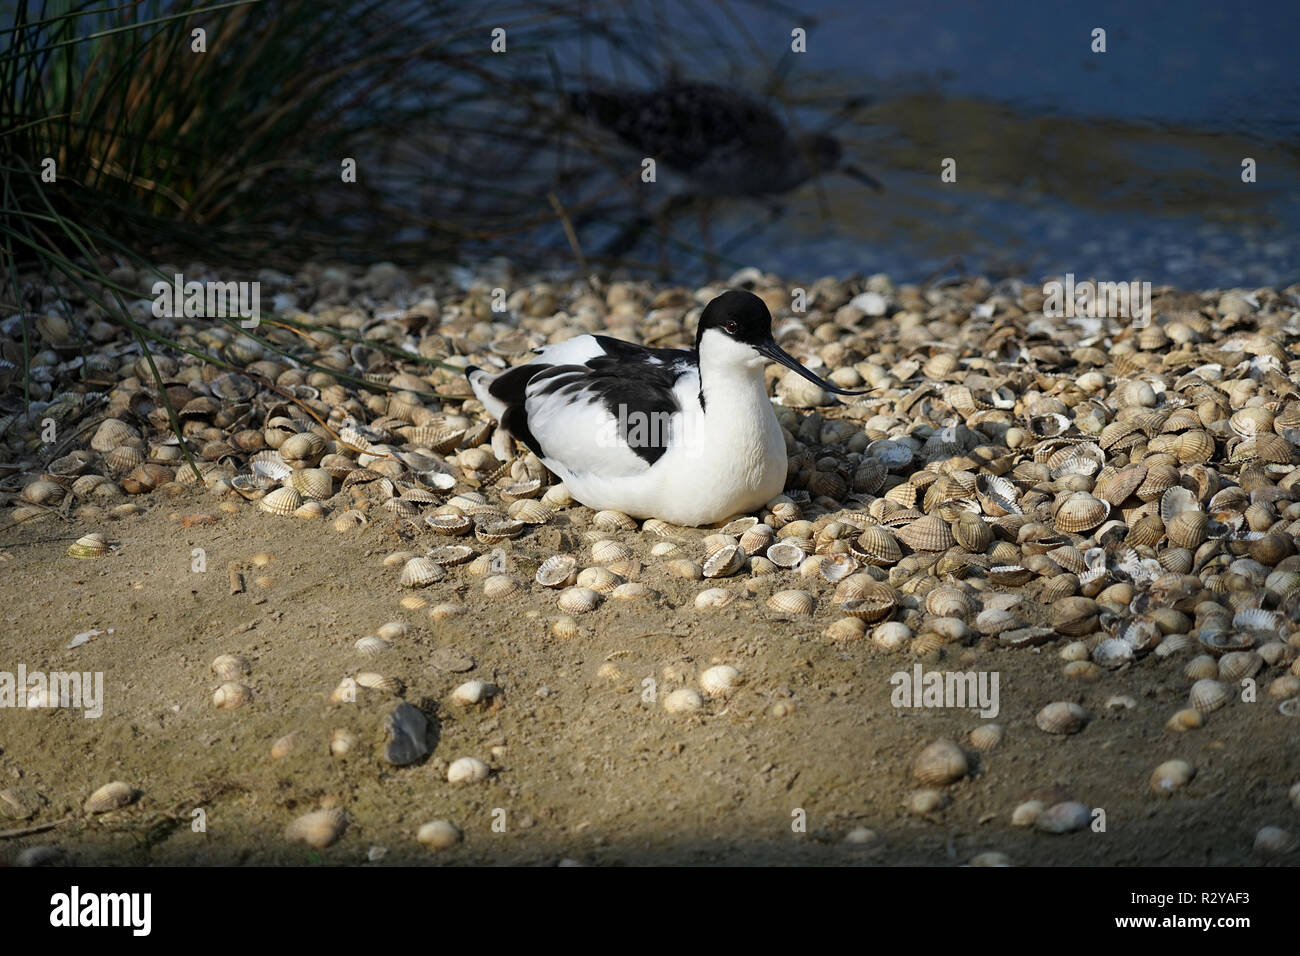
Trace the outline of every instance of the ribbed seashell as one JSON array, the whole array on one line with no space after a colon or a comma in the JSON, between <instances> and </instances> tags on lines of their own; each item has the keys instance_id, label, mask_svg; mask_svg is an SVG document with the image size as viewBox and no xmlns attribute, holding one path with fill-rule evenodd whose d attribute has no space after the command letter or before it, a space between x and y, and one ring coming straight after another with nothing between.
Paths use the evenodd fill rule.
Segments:
<instances>
[{"instance_id":1,"label":"ribbed seashell","mask_svg":"<svg viewBox=\"0 0 1300 956\"><path fill-rule=\"evenodd\" d=\"M323 500L330 498L333 494L333 479L326 470L318 468L307 468L292 472L289 478L289 483L305 497Z\"/></svg>"},{"instance_id":2,"label":"ribbed seashell","mask_svg":"<svg viewBox=\"0 0 1300 956\"><path fill-rule=\"evenodd\" d=\"M689 713L697 711L703 706L703 701L699 693L689 688L681 688L666 695L663 702L664 710L670 713Z\"/></svg>"},{"instance_id":3,"label":"ribbed seashell","mask_svg":"<svg viewBox=\"0 0 1300 956\"><path fill-rule=\"evenodd\" d=\"M766 523L778 530L791 522L799 520L802 516L802 511L797 503L788 498L779 497L768 503L768 508L770 515Z\"/></svg>"},{"instance_id":4,"label":"ribbed seashell","mask_svg":"<svg viewBox=\"0 0 1300 956\"><path fill-rule=\"evenodd\" d=\"M797 590L786 590L776 592L767 600L767 608L780 614L799 615L811 615L815 608L815 599L809 592Z\"/></svg>"},{"instance_id":5,"label":"ribbed seashell","mask_svg":"<svg viewBox=\"0 0 1300 956\"><path fill-rule=\"evenodd\" d=\"M902 559L902 551L894 535L884 527L873 525L864 529L851 546L852 552L868 564L879 567L890 567Z\"/></svg>"},{"instance_id":6,"label":"ribbed seashell","mask_svg":"<svg viewBox=\"0 0 1300 956\"><path fill-rule=\"evenodd\" d=\"M1052 626L1061 633L1071 636L1083 636L1091 633L1097 628L1099 609L1096 601L1086 597L1072 597L1058 601L1051 609Z\"/></svg>"},{"instance_id":7,"label":"ribbed seashell","mask_svg":"<svg viewBox=\"0 0 1300 956\"><path fill-rule=\"evenodd\" d=\"M705 670L699 677L700 688L707 695L711 697L723 697L733 692L740 682L740 672L734 667L727 665L716 665Z\"/></svg>"},{"instance_id":8,"label":"ribbed seashell","mask_svg":"<svg viewBox=\"0 0 1300 956\"><path fill-rule=\"evenodd\" d=\"M482 521L475 527L475 534L479 541L490 544L515 538L521 535L526 525L521 521L510 519Z\"/></svg>"},{"instance_id":9,"label":"ribbed seashell","mask_svg":"<svg viewBox=\"0 0 1300 956\"><path fill-rule=\"evenodd\" d=\"M1148 467L1139 463L1129 465L1116 471L1103 480L1099 480L1094 487L1094 494L1114 506L1120 505L1140 488L1147 476Z\"/></svg>"},{"instance_id":10,"label":"ribbed seashell","mask_svg":"<svg viewBox=\"0 0 1300 956\"><path fill-rule=\"evenodd\" d=\"M725 577L737 573L745 566L747 559L747 553L737 544L728 544L723 546L708 557L702 565L703 575L707 578Z\"/></svg>"},{"instance_id":11,"label":"ribbed seashell","mask_svg":"<svg viewBox=\"0 0 1300 956\"><path fill-rule=\"evenodd\" d=\"M472 680L461 684L452 691L449 699L453 705L461 707L470 707L488 703L499 693L499 689L496 685L480 680Z\"/></svg>"},{"instance_id":12,"label":"ribbed seashell","mask_svg":"<svg viewBox=\"0 0 1300 956\"><path fill-rule=\"evenodd\" d=\"M714 609L724 607L735 599L736 595L731 591L721 588L711 588L700 592L695 599L694 604L697 609Z\"/></svg>"},{"instance_id":13,"label":"ribbed seashell","mask_svg":"<svg viewBox=\"0 0 1300 956\"><path fill-rule=\"evenodd\" d=\"M621 583L620 578L611 571L603 567L591 567L585 569L577 575L576 586L583 588L589 588L603 594L609 594Z\"/></svg>"},{"instance_id":14,"label":"ribbed seashell","mask_svg":"<svg viewBox=\"0 0 1300 956\"><path fill-rule=\"evenodd\" d=\"M474 558L474 552L471 547L464 545L442 545L429 549L424 556L444 568L458 566Z\"/></svg>"},{"instance_id":15,"label":"ribbed seashell","mask_svg":"<svg viewBox=\"0 0 1300 956\"><path fill-rule=\"evenodd\" d=\"M319 460L326 450L326 442L322 437L312 432L301 432L287 438L277 449L284 460L291 462L314 462Z\"/></svg>"},{"instance_id":16,"label":"ribbed seashell","mask_svg":"<svg viewBox=\"0 0 1300 956\"><path fill-rule=\"evenodd\" d=\"M236 709L248 703L252 697L251 689L241 683L234 681L228 681L217 688L213 696L213 705L220 709Z\"/></svg>"},{"instance_id":17,"label":"ribbed seashell","mask_svg":"<svg viewBox=\"0 0 1300 956\"><path fill-rule=\"evenodd\" d=\"M967 512L959 516L952 528L954 537L958 545L965 551L976 554L983 554L992 543L994 537L992 527L977 515Z\"/></svg>"},{"instance_id":18,"label":"ribbed seashell","mask_svg":"<svg viewBox=\"0 0 1300 956\"><path fill-rule=\"evenodd\" d=\"M624 513L612 510L603 510L597 512L592 519L593 526L600 530L610 532L635 530L637 526L636 521Z\"/></svg>"},{"instance_id":19,"label":"ribbed seashell","mask_svg":"<svg viewBox=\"0 0 1300 956\"><path fill-rule=\"evenodd\" d=\"M373 672L361 672L356 675L355 680L358 686L391 694L400 695L404 689L404 684L400 679Z\"/></svg>"},{"instance_id":20,"label":"ribbed seashell","mask_svg":"<svg viewBox=\"0 0 1300 956\"><path fill-rule=\"evenodd\" d=\"M1167 548L1157 555L1157 562L1167 570L1176 574L1185 574L1190 571L1193 564L1194 556L1190 549L1182 548Z\"/></svg>"},{"instance_id":21,"label":"ribbed seashell","mask_svg":"<svg viewBox=\"0 0 1300 956\"><path fill-rule=\"evenodd\" d=\"M623 544L614 540L606 539L594 542L591 547L592 561L598 565L607 566L617 561L626 560L633 557L633 552Z\"/></svg>"},{"instance_id":22,"label":"ribbed seashell","mask_svg":"<svg viewBox=\"0 0 1300 956\"><path fill-rule=\"evenodd\" d=\"M1059 701L1047 705L1036 715L1036 724L1043 732L1054 734L1072 734L1082 730L1087 721L1087 714L1081 706L1073 702Z\"/></svg>"},{"instance_id":23,"label":"ribbed seashell","mask_svg":"<svg viewBox=\"0 0 1300 956\"><path fill-rule=\"evenodd\" d=\"M1177 515L1187 511L1201 511L1201 505L1195 494L1189 489L1176 485L1166 489L1160 496L1159 514L1167 528Z\"/></svg>"},{"instance_id":24,"label":"ribbed seashell","mask_svg":"<svg viewBox=\"0 0 1300 956\"><path fill-rule=\"evenodd\" d=\"M486 597L493 600L501 600L512 596L523 589L522 583L516 578L507 574L497 574L489 577L484 581L483 592Z\"/></svg>"},{"instance_id":25,"label":"ribbed seashell","mask_svg":"<svg viewBox=\"0 0 1300 956\"><path fill-rule=\"evenodd\" d=\"M88 559L102 556L110 552L111 548L104 535L96 532L85 535L69 546L67 553L73 558Z\"/></svg>"},{"instance_id":26,"label":"ribbed seashell","mask_svg":"<svg viewBox=\"0 0 1300 956\"><path fill-rule=\"evenodd\" d=\"M268 513L281 516L290 516L304 503L301 494L293 487L286 486L273 490L259 500L259 509Z\"/></svg>"},{"instance_id":27,"label":"ribbed seashell","mask_svg":"<svg viewBox=\"0 0 1300 956\"><path fill-rule=\"evenodd\" d=\"M969 770L969 765L965 755L957 744L950 740L942 739L933 742L923 749L913 764L913 776L921 783L934 786L945 786L963 778Z\"/></svg>"},{"instance_id":28,"label":"ribbed seashell","mask_svg":"<svg viewBox=\"0 0 1300 956\"><path fill-rule=\"evenodd\" d=\"M98 788L88 797L83 806L87 813L101 813L118 809L131 803L138 794L128 783L120 781L114 781Z\"/></svg>"},{"instance_id":29,"label":"ribbed seashell","mask_svg":"<svg viewBox=\"0 0 1300 956\"><path fill-rule=\"evenodd\" d=\"M1285 632L1287 623L1282 615L1277 612L1256 608L1247 608L1237 612L1232 619L1232 627L1241 629L1274 633L1280 635Z\"/></svg>"},{"instance_id":30,"label":"ribbed seashell","mask_svg":"<svg viewBox=\"0 0 1300 956\"><path fill-rule=\"evenodd\" d=\"M136 429L120 419L108 418L99 425L91 439L90 445L93 450L103 453L109 452L115 448L129 441L141 439L141 435Z\"/></svg>"},{"instance_id":31,"label":"ribbed seashell","mask_svg":"<svg viewBox=\"0 0 1300 956\"><path fill-rule=\"evenodd\" d=\"M354 645L354 649L363 656L369 657L376 656L391 648L391 642L377 636L371 635L360 638Z\"/></svg>"},{"instance_id":32,"label":"ribbed seashell","mask_svg":"<svg viewBox=\"0 0 1300 956\"><path fill-rule=\"evenodd\" d=\"M1257 653L1253 651L1235 651L1224 654L1218 661L1218 676L1221 681L1230 684L1237 684L1241 679L1254 676L1264 664L1263 658Z\"/></svg>"},{"instance_id":33,"label":"ribbed seashell","mask_svg":"<svg viewBox=\"0 0 1300 956\"><path fill-rule=\"evenodd\" d=\"M20 497L33 504L50 506L58 504L64 498L66 491L64 487L56 482L45 480L38 480L29 483L24 487Z\"/></svg>"},{"instance_id":34,"label":"ribbed seashell","mask_svg":"<svg viewBox=\"0 0 1300 956\"><path fill-rule=\"evenodd\" d=\"M1074 492L1069 495L1056 510L1054 522L1057 529L1067 533L1080 533L1096 527L1106 520L1111 507L1108 502L1085 492Z\"/></svg>"},{"instance_id":35,"label":"ribbed seashell","mask_svg":"<svg viewBox=\"0 0 1300 956\"><path fill-rule=\"evenodd\" d=\"M753 555L765 552L774 540L775 534L774 529L767 525L757 523L742 532L739 539L739 544L746 554Z\"/></svg>"},{"instance_id":36,"label":"ribbed seashell","mask_svg":"<svg viewBox=\"0 0 1300 956\"><path fill-rule=\"evenodd\" d=\"M982 724L972 730L969 735L970 744L976 750L982 752L988 752L997 748L1005 737L1005 730L1000 724Z\"/></svg>"},{"instance_id":37,"label":"ribbed seashell","mask_svg":"<svg viewBox=\"0 0 1300 956\"><path fill-rule=\"evenodd\" d=\"M1112 638L1100 642L1092 653L1092 660L1100 666L1109 669L1116 669L1135 660L1134 648L1129 642L1116 638Z\"/></svg>"},{"instance_id":38,"label":"ribbed seashell","mask_svg":"<svg viewBox=\"0 0 1300 956\"><path fill-rule=\"evenodd\" d=\"M316 849L325 849L337 841L347 827L346 815L337 809L321 809L301 816L292 821L285 829L285 838L294 842L302 842Z\"/></svg>"},{"instance_id":39,"label":"ribbed seashell","mask_svg":"<svg viewBox=\"0 0 1300 956\"><path fill-rule=\"evenodd\" d=\"M1224 706L1231 697L1231 692L1228 686L1214 679L1205 678L1196 681L1189 692L1189 703L1201 713L1210 713Z\"/></svg>"},{"instance_id":40,"label":"ribbed seashell","mask_svg":"<svg viewBox=\"0 0 1300 956\"><path fill-rule=\"evenodd\" d=\"M788 568L794 568L800 565L807 556L803 548L791 541L779 541L770 546L767 551L767 558L779 567Z\"/></svg>"},{"instance_id":41,"label":"ribbed seashell","mask_svg":"<svg viewBox=\"0 0 1300 956\"><path fill-rule=\"evenodd\" d=\"M664 563L663 568L671 576L688 580L700 580L704 577L701 566L697 563L688 559L673 559Z\"/></svg>"},{"instance_id":42,"label":"ribbed seashell","mask_svg":"<svg viewBox=\"0 0 1300 956\"><path fill-rule=\"evenodd\" d=\"M1204 717L1201 712L1193 708L1184 708L1174 713L1165 724L1166 729L1175 732L1183 732L1200 728L1204 723Z\"/></svg>"},{"instance_id":43,"label":"ribbed seashell","mask_svg":"<svg viewBox=\"0 0 1300 956\"><path fill-rule=\"evenodd\" d=\"M1192 765L1182 760L1171 760L1161 764L1154 769L1149 779L1149 783L1153 791L1162 796L1167 796L1191 782L1196 772Z\"/></svg>"},{"instance_id":44,"label":"ribbed seashell","mask_svg":"<svg viewBox=\"0 0 1300 956\"><path fill-rule=\"evenodd\" d=\"M353 509L340 513L334 520L332 525L335 531L344 532L362 527L369 523L369 519L363 512Z\"/></svg>"},{"instance_id":45,"label":"ribbed seashell","mask_svg":"<svg viewBox=\"0 0 1300 956\"><path fill-rule=\"evenodd\" d=\"M975 622L976 629L986 636L997 636L1004 632L1024 626L1024 621L1012 611L998 608L990 608L981 611L976 617Z\"/></svg>"},{"instance_id":46,"label":"ribbed seashell","mask_svg":"<svg viewBox=\"0 0 1300 956\"><path fill-rule=\"evenodd\" d=\"M587 587L570 587L560 593L557 599L557 606L559 610L567 614L578 614L587 613L595 609L601 601L601 595L596 591Z\"/></svg>"},{"instance_id":47,"label":"ribbed seashell","mask_svg":"<svg viewBox=\"0 0 1300 956\"><path fill-rule=\"evenodd\" d=\"M1083 682L1094 682L1100 679L1104 672L1102 668L1094 662L1089 660L1081 661L1068 661L1062 669L1063 676L1070 680L1075 680Z\"/></svg>"},{"instance_id":48,"label":"ribbed seashell","mask_svg":"<svg viewBox=\"0 0 1300 956\"><path fill-rule=\"evenodd\" d=\"M954 587L938 587L929 592L926 598L925 605L927 612L940 617L951 617L967 620L974 611L974 605L964 591Z\"/></svg>"},{"instance_id":49,"label":"ribbed seashell","mask_svg":"<svg viewBox=\"0 0 1300 956\"><path fill-rule=\"evenodd\" d=\"M237 655L223 654L215 658L210 666L211 672L223 681L233 681L250 673L250 666L247 660Z\"/></svg>"},{"instance_id":50,"label":"ribbed seashell","mask_svg":"<svg viewBox=\"0 0 1300 956\"><path fill-rule=\"evenodd\" d=\"M1184 666L1183 673L1186 678L1193 681L1216 678L1219 671L1217 660L1209 655L1199 655L1194 657Z\"/></svg>"},{"instance_id":51,"label":"ribbed seashell","mask_svg":"<svg viewBox=\"0 0 1300 956\"><path fill-rule=\"evenodd\" d=\"M535 578L538 584L550 588L566 587L572 584L575 579L577 566L577 559L571 555L565 554L556 554L545 560L539 567Z\"/></svg>"},{"instance_id":52,"label":"ribbed seashell","mask_svg":"<svg viewBox=\"0 0 1300 956\"><path fill-rule=\"evenodd\" d=\"M1130 525L1129 531L1124 540L1125 544L1132 547L1147 547L1154 548L1165 537L1165 530L1163 522L1157 514L1151 514L1140 517Z\"/></svg>"},{"instance_id":53,"label":"ribbed seashell","mask_svg":"<svg viewBox=\"0 0 1300 956\"><path fill-rule=\"evenodd\" d=\"M862 597L843 601L839 607L844 613L868 622L879 621L889 616L899 606L899 595L895 590L887 585L877 583L864 591Z\"/></svg>"},{"instance_id":54,"label":"ribbed seashell","mask_svg":"<svg viewBox=\"0 0 1300 956\"><path fill-rule=\"evenodd\" d=\"M509 505L508 512L509 516L515 520L530 525L536 525L545 524L554 516L554 512L542 502L532 499L525 498L516 500Z\"/></svg>"},{"instance_id":55,"label":"ribbed seashell","mask_svg":"<svg viewBox=\"0 0 1300 956\"><path fill-rule=\"evenodd\" d=\"M472 528L472 521L467 515L447 514L435 514L424 517L425 522L435 533L445 535L464 535Z\"/></svg>"},{"instance_id":56,"label":"ribbed seashell","mask_svg":"<svg viewBox=\"0 0 1300 956\"><path fill-rule=\"evenodd\" d=\"M562 616L553 622L551 628L552 634L560 640L571 640L580 635L581 630L576 620L570 616Z\"/></svg>"},{"instance_id":57,"label":"ribbed seashell","mask_svg":"<svg viewBox=\"0 0 1300 956\"><path fill-rule=\"evenodd\" d=\"M833 622L824 630L824 636L835 642L848 642L857 640L864 636L866 627L865 621L851 617L842 617Z\"/></svg>"},{"instance_id":58,"label":"ribbed seashell","mask_svg":"<svg viewBox=\"0 0 1300 956\"><path fill-rule=\"evenodd\" d=\"M1023 513L1018 503L1019 493L1015 485L1008 479L999 475L980 474L977 480L976 497L986 514L995 517Z\"/></svg>"},{"instance_id":59,"label":"ribbed seashell","mask_svg":"<svg viewBox=\"0 0 1300 956\"><path fill-rule=\"evenodd\" d=\"M124 474L131 471L144 462L144 452L134 445L124 444L109 451L105 456L105 462L112 474Z\"/></svg>"},{"instance_id":60,"label":"ribbed seashell","mask_svg":"<svg viewBox=\"0 0 1300 956\"><path fill-rule=\"evenodd\" d=\"M335 728L331 734L329 742L329 749L332 756L339 759L346 757L358 746L360 739L356 733L347 728Z\"/></svg>"},{"instance_id":61,"label":"ribbed seashell","mask_svg":"<svg viewBox=\"0 0 1300 956\"><path fill-rule=\"evenodd\" d=\"M834 584L843 581L853 574L858 568L858 561L850 554L837 553L825 555L818 555L821 559L817 566L818 573L827 581Z\"/></svg>"},{"instance_id":62,"label":"ribbed seashell","mask_svg":"<svg viewBox=\"0 0 1300 956\"><path fill-rule=\"evenodd\" d=\"M1171 545L1180 548L1195 549L1206 540L1208 532L1208 517L1204 512L1197 510L1187 510L1179 513L1166 526L1166 533Z\"/></svg>"},{"instance_id":63,"label":"ribbed seashell","mask_svg":"<svg viewBox=\"0 0 1300 956\"><path fill-rule=\"evenodd\" d=\"M402 587L413 588L423 587L441 580L446 576L443 567L428 558L416 557L407 561L402 570L399 582Z\"/></svg>"},{"instance_id":64,"label":"ribbed seashell","mask_svg":"<svg viewBox=\"0 0 1300 956\"><path fill-rule=\"evenodd\" d=\"M898 538L915 551L936 552L944 551L953 546L955 542L951 529L947 523L937 515L929 515L916 520L896 531Z\"/></svg>"}]
</instances>

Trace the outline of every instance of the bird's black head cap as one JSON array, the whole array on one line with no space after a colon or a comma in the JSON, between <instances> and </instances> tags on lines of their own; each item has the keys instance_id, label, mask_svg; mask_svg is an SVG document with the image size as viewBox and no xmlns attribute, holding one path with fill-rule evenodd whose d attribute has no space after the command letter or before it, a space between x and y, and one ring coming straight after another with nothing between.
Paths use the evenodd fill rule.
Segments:
<instances>
[{"instance_id":1,"label":"bird's black head cap","mask_svg":"<svg viewBox=\"0 0 1300 956\"><path fill-rule=\"evenodd\" d=\"M702 335L710 329L714 329L736 340L756 347L770 341L772 336L770 311L762 299L750 292L742 290L729 290L711 300L702 313L697 327L696 346L698 350Z\"/></svg>"}]
</instances>

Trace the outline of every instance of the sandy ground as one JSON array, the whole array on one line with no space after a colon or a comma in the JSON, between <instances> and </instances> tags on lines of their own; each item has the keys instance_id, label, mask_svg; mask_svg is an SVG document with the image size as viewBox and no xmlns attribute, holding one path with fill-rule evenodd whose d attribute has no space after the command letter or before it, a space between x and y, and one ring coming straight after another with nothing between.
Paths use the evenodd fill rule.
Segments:
<instances>
[{"instance_id":1,"label":"sandy ground","mask_svg":"<svg viewBox=\"0 0 1300 956\"><path fill-rule=\"evenodd\" d=\"M530 582L536 563L563 546L576 550L590 511L576 507L509 545L510 569L531 585L514 599L490 602L463 565L425 591L430 602L459 600L468 613L442 622L401 606L396 570L382 567L385 554L408 547L391 523L338 534L328 522L269 517L247 502L224 514L211 497L195 491L174 501L155 497L147 514L100 526L121 549L89 562L68 557L67 545L90 528L53 519L0 534L0 604L5 636L0 670L103 671L105 699L98 720L70 710L0 709L0 785L22 793L34 811L26 820L0 816L0 831L59 822L52 830L0 839L0 863L38 845L56 847L78 864L363 864L367 863L588 864L676 863L954 865L994 850L1020 865L1259 864L1251 843L1261 825L1296 826L1287 793L1296 775L1296 723L1278 714L1274 702L1232 703L1195 732L1171 734L1163 724L1185 701L1184 659L1151 657L1089 685L1066 680L1053 644L1025 651L978 644L926 659L925 668L997 671L1005 741L991 753L975 754L965 737L982 719L969 710L894 708L890 676L913 667L911 655L885 653L866 640L836 645L821 633L837 616L824 581L813 617L786 619L763 607L772 584L720 610L698 611L691 602L704 583L671 579L648 563L640 578L658 597L606 604L581 619L582 635L564 642L551 634L555 595ZM397 701L388 693L361 689L356 704L327 702L341 677L372 669L405 681L404 698L429 716L432 754L413 766L395 767L378 760L382 717ZM944 736L964 743L972 773L945 790L949 805L922 817L906 811L915 757L927 743ZM1012 809L1030 797L1078 800L1105 811L1105 830L1053 835L1010 825ZM736 666L745 680L737 691L691 715L665 712L662 697L716 661ZM211 660L225 652L250 660L253 701L236 711L214 708ZM349 822L338 842L319 850L285 839L286 823L319 806L340 806ZM1053 737L1034 726L1036 711L1052 700L1077 700L1093 718L1077 736ZM1147 779L1155 765L1178 757L1198 769L1191 785L1168 799L1152 794ZM92 790L114 779L128 782L140 795L126 808L91 816L81 806ZM487 710L463 710L448 703L449 691L470 677L494 682L503 692ZM411 626L388 653L366 661L352 643L393 619ZM465 839L435 853L414 839L419 825L440 818L457 824ZM493 770L482 783L450 785L445 768L462 755L482 758ZM331 733L353 729L361 743L343 759L330 754ZM439 670L448 647L473 657L472 671ZM270 745L290 731L298 734L295 753L273 760ZM115 632L69 650L72 635L98 626ZM214 525L183 527L178 516L199 511L217 516ZM1109 712L1104 702L1117 693L1134 697L1136 708ZM244 568L247 590L230 594L229 564ZM207 573L191 571L193 548L206 550ZM863 845L844 838L864 826L877 836ZM650 544L634 531L624 538L644 557ZM257 551L274 555L264 569L250 564ZM645 678L653 679L657 701L646 702ZM195 810L202 810L207 832L195 832ZM622 677L597 676L613 660Z\"/></svg>"}]
</instances>

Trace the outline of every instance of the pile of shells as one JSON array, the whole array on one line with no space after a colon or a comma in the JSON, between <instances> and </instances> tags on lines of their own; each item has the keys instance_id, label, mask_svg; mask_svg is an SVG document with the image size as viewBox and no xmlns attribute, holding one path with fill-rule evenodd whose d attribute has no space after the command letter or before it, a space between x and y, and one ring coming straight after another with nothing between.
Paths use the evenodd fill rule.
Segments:
<instances>
[{"instance_id":1,"label":"pile of shells","mask_svg":"<svg viewBox=\"0 0 1300 956\"><path fill-rule=\"evenodd\" d=\"M414 546L393 563L394 586L411 589L408 607L431 604L420 592L476 593L489 600L545 598L568 621L600 613L609 601L663 601L707 614L740 600L755 614L815 624L833 642L869 638L880 650L938 656L977 642L1012 648L1059 644L1069 677L1094 682L1113 670L1205 656L1188 681L1258 679L1286 713L1300 708L1300 674L1290 672L1300 648L1300 295L1295 288L1192 293L1156 287L1149 321L1045 316L1042 290L1016 281L897 287L882 275L855 282L821 279L806 289L807 311L792 313L792 286L750 268L730 277L768 302L780 345L843 387L868 389L866 396L836 397L769 367L769 382L790 453L786 491L757 512L706 530L581 508L536 457L496 428L458 370L470 364L500 368L529 360L530 349L597 329L658 346L690 346L702 306L726 286L657 289L643 282L557 284L436 267L386 286L375 300L366 275L308 268L296 277L264 270L263 291L300 330L265 325L254 336L217 323L140 316L155 331L240 370L208 366L186 353L154 355L162 389L133 345L97 319L85 324L98 349L92 359L71 360L77 332L48 321L33 367L38 403L4 418L4 484L17 521L61 513L86 518L127 516L130 496L179 493L198 482L234 508L246 500L271 517L325 518L341 534L363 533L371 523L398 529ZM49 445L38 440L33 413L56 420L74 439ZM503 309L492 307L492 283L508 289ZM1198 698L1188 706L1203 718L1218 708ZM168 404L176 413L185 445L171 431Z\"/></svg>"}]
</instances>

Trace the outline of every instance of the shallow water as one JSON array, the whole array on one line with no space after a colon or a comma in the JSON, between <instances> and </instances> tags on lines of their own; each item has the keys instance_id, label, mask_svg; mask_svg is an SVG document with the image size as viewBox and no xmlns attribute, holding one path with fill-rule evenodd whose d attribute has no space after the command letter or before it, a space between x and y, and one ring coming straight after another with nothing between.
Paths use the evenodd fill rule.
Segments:
<instances>
[{"instance_id":1,"label":"shallow water","mask_svg":"<svg viewBox=\"0 0 1300 956\"><path fill-rule=\"evenodd\" d=\"M754 91L770 86L783 114L801 129L833 128L849 158L887 183L883 196L836 175L783 197L783 215L774 219L767 204L743 200L718 203L708 216L724 269L743 263L794 276L886 271L898 279L920 280L936 272L961 271L1032 277L1068 272L1108 280L1135 279L1190 287L1277 284L1296 282L1300 217L1300 86L1290 65L1298 8L1280 0L1231 9L1208 3L1089 3L1086 10L1017 0L977 7L953 0L922 0L904 5L802 4L799 14L763 4L632 3L605 17L646 38L643 49L614 51L597 38L554 46L555 74L568 87L619 82L649 88L671 73ZM665 248L647 234L628 260L666 264L680 280L702 274L700 219L693 213L672 220ZM593 257L626 220L610 216L603 225L579 222L579 242ZM557 228L547 226L520 242L522 247L570 248ZM557 191L574 208L604 183L586 180ZM648 209L681 184L663 176L639 201ZM807 53L789 54L791 27L808 29ZM957 160L957 183L940 182L940 163L946 156ZM1091 53L1093 27L1106 28L1107 53ZM1258 182L1241 182L1244 157L1256 160ZM845 118L838 108L855 95L871 100Z\"/></svg>"}]
</instances>

